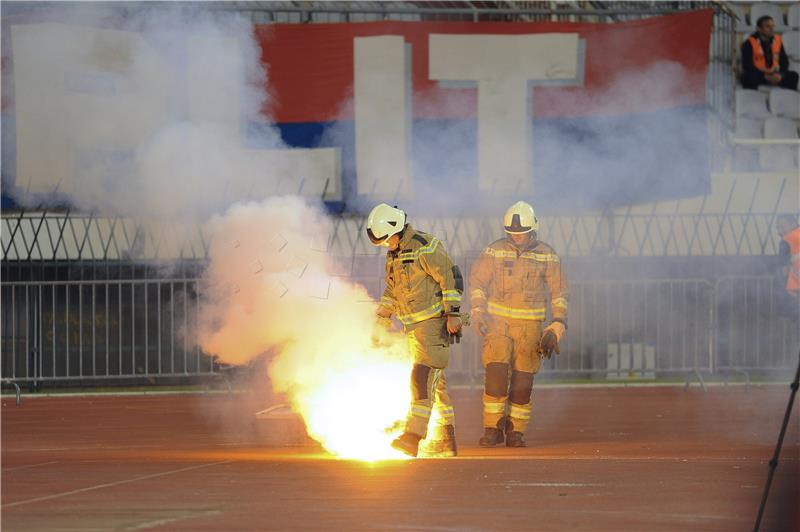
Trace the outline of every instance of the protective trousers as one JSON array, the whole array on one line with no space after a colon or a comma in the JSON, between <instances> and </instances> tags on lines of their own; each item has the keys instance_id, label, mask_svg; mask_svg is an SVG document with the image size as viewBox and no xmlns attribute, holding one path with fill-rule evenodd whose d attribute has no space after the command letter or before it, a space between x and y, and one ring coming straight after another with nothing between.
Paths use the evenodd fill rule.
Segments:
<instances>
[{"instance_id":1,"label":"protective trousers","mask_svg":"<svg viewBox=\"0 0 800 532\"><path fill-rule=\"evenodd\" d=\"M412 400L406 423L405 432L415 433L425 439L432 416L437 439L446 425L455 425L454 409L446 388L445 370L449 356L449 340L447 336L445 318L433 318L407 327L406 332L410 351L414 358L411 381Z\"/></svg>"},{"instance_id":2,"label":"protective trousers","mask_svg":"<svg viewBox=\"0 0 800 532\"><path fill-rule=\"evenodd\" d=\"M538 350L542 332L542 321L510 319L491 316L487 333L484 337L482 359L485 369L485 379L483 423L485 427L505 428L504 420L509 420L513 425L512 430L524 433L531 418L532 407L531 394L534 375L538 372L540 365Z\"/></svg>"}]
</instances>

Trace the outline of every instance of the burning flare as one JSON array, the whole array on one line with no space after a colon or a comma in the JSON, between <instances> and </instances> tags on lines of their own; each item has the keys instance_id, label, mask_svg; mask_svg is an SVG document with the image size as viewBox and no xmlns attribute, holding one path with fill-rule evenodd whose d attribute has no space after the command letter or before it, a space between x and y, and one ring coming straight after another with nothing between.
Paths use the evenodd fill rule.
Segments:
<instances>
[{"instance_id":1,"label":"burning flare","mask_svg":"<svg viewBox=\"0 0 800 532\"><path fill-rule=\"evenodd\" d=\"M390 443L402 430L410 399L408 380L412 364L403 335L380 331L378 347L373 340L376 304L363 286L346 280L336 260L329 255L327 236L333 233L329 218L300 199L289 197L236 206L211 222L212 241L209 264L203 280L203 299L199 336L203 349L230 363L244 363L266 352L277 353L268 371L274 391L287 394L293 410L303 417L309 435L338 457L371 461L406 456L390 448Z\"/></svg>"}]
</instances>

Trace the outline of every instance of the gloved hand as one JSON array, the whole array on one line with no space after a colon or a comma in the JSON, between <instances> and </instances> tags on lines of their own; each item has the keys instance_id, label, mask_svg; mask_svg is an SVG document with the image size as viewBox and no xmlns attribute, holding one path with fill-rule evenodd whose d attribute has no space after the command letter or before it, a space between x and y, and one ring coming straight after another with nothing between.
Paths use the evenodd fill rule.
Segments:
<instances>
[{"instance_id":1,"label":"gloved hand","mask_svg":"<svg viewBox=\"0 0 800 532\"><path fill-rule=\"evenodd\" d=\"M461 331L462 327L462 322L460 317L456 315L448 315L447 318L447 325L446 323L448 333L452 335L457 335Z\"/></svg>"},{"instance_id":2,"label":"gloved hand","mask_svg":"<svg viewBox=\"0 0 800 532\"><path fill-rule=\"evenodd\" d=\"M477 309L473 310L472 319L477 332L484 337L488 330L488 322L485 316L483 311Z\"/></svg>"},{"instance_id":3,"label":"gloved hand","mask_svg":"<svg viewBox=\"0 0 800 532\"><path fill-rule=\"evenodd\" d=\"M371 341L373 347L379 347L386 344L386 339L392 327L392 322L390 317L385 317L379 315L376 320L373 326Z\"/></svg>"},{"instance_id":4,"label":"gloved hand","mask_svg":"<svg viewBox=\"0 0 800 532\"><path fill-rule=\"evenodd\" d=\"M559 342L564 333L566 328L564 324L560 322L554 321L549 326L544 329L539 345L539 354L549 359L554 351L558 354L560 354Z\"/></svg>"}]
</instances>

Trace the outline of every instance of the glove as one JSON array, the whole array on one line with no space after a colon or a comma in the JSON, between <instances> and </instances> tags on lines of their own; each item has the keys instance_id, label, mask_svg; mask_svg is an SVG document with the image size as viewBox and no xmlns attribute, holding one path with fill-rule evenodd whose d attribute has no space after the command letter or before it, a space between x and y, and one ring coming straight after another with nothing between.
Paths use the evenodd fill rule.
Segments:
<instances>
[{"instance_id":1,"label":"glove","mask_svg":"<svg viewBox=\"0 0 800 532\"><path fill-rule=\"evenodd\" d=\"M474 320L474 324L477 332L484 337L488 330L488 322L482 310L474 310L472 316Z\"/></svg>"},{"instance_id":2,"label":"glove","mask_svg":"<svg viewBox=\"0 0 800 532\"><path fill-rule=\"evenodd\" d=\"M445 332L450 345L457 343L460 343L461 336L462 322L460 316L456 315L448 315L446 321L445 328Z\"/></svg>"},{"instance_id":3,"label":"glove","mask_svg":"<svg viewBox=\"0 0 800 532\"><path fill-rule=\"evenodd\" d=\"M540 341L538 350L539 354L549 359L554 351L558 354L560 354L559 342L566 328L564 324L558 321L554 321L546 328L544 330Z\"/></svg>"},{"instance_id":4,"label":"glove","mask_svg":"<svg viewBox=\"0 0 800 532\"><path fill-rule=\"evenodd\" d=\"M447 325L446 323L448 333L452 335L456 335L461 332L462 326L462 322L460 317L456 315L448 315L447 318Z\"/></svg>"},{"instance_id":5,"label":"glove","mask_svg":"<svg viewBox=\"0 0 800 532\"><path fill-rule=\"evenodd\" d=\"M373 326L371 341L373 347L379 347L386 344L385 339L392 327L392 322L390 317L378 316Z\"/></svg>"}]
</instances>

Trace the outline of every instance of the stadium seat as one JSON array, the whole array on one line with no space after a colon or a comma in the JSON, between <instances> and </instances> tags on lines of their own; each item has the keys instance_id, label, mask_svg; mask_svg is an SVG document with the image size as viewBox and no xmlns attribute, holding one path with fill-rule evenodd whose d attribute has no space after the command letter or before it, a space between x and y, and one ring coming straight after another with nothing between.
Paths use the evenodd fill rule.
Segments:
<instances>
[{"instance_id":1,"label":"stadium seat","mask_svg":"<svg viewBox=\"0 0 800 532\"><path fill-rule=\"evenodd\" d=\"M767 94L756 90L738 88L736 91L736 113L737 117L744 117L756 119L765 119L771 116L767 106Z\"/></svg>"},{"instance_id":2,"label":"stadium seat","mask_svg":"<svg viewBox=\"0 0 800 532\"><path fill-rule=\"evenodd\" d=\"M750 16L750 27L754 30L758 19L762 16L768 16L772 17L775 23L775 31L780 32L784 31L786 27L781 6L773 3L756 3L751 7Z\"/></svg>"},{"instance_id":3,"label":"stadium seat","mask_svg":"<svg viewBox=\"0 0 800 532\"><path fill-rule=\"evenodd\" d=\"M788 31L783 34L782 39L785 50L790 59L800 60L800 31Z\"/></svg>"},{"instance_id":4,"label":"stadium seat","mask_svg":"<svg viewBox=\"0 0 800 532\"><path fill-rule=\"evenodd\" d=\"M791 5L788 11L788 26L795 29L800 29L800 4L796 4Z\"/></svg>"},{"instance_id":5,"label":"stadium seat","mask_svg":"<svg viewBox=\"0 0 800 532\"><path fill-rule=\"evenodd\" d=\"M759 152L759 158L761 167L768 170L784 170L797 168L797 155L798 149L796 145L781 146L761 146ZM766 120L764 127L764 135L766 139L798 139L798 134L797 126L793 120L786 118L774 117Z\"/></svg>"},{"instance_id":6,"label":"stadium seat","mask_svg":"<svg viewBox=\"0 0 800 532\"><path fill-rule=\"evenodd\" d=\"M763 120L749 118L743 117L739 117L736 121L736 127L734 135L735 139L759 139L763 138Z\"/></svg>"},{"instance_id":7,"label":"stadium seat","mask_svg":"<svg viewBox=\"0 0 800 532\"><path fill-rule=\"evenodd\" d=\"M771 114L795 119L800 119L800 92L793 90L778 88L770 92L769 97L769 107Z\"/></svg>"},{"instance_id":8,"label":"stadium seat","mask_svg":"<svg viewBox=\"0 0 800 532\"><path fill-rule=\"evenodd\" d=\"M745 11L743 7L739 5L731 3L728 3L728 6L734 13L738 18L735 22L734 30L738 33L749 33L751 26L747 20Z\"/></svg>"},{"instance_id":9,"label":"stadium seat","mask_svg":"<svg viewBox=\"0 0 800 532\"><path fill-rule=\"evenodd\" d=\"M764 137L767 139L798 139L798 131L797 124L791 119L780 117L773 117L766 120L764 127Z\"/></svg>"}]
</instances>

